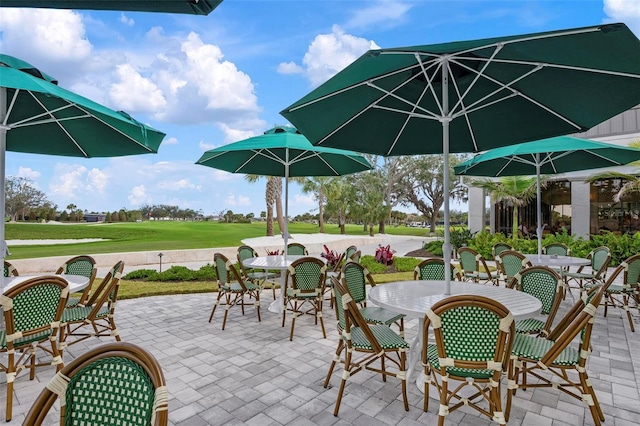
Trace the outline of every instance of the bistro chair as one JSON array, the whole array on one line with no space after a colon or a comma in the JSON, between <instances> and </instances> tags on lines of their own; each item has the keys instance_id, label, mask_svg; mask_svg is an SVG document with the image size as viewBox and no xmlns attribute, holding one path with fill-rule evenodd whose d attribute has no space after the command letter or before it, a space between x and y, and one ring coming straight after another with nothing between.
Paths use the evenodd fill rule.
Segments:
<instances>
[{"instance_id":1,"label":"bistro chair","mask_svg":"<svg viewBox=\"0 0 640 426\"><path fill-rule=\"evenodd\" d=\"M258 285L262 288L264 288L265 284L269 284L272 290L274 300L276 299L276 295L275 291L279 284L277 280L279 273L262 270L247 268L242 264L244 260L252 258L259 257L258 253L251 247L244 244L237 249L237 261L240 266L242 274L245 280Z\"/></svg>"},{"instance_id":2,"label":"bistro chair","mask_svg":"<svg viewBox=\"0 0 640 426\"><path fill-rule=\"evenodd\" d=\"M635 333L635 329L632 316L629 309L629 300L634 301L637 309L639 305L638 291L640 278L640 254L636 254L621 262L612 273L605 284L605 291L603 296L604 314L606 318L608 311L608 307L619 308L626 312L627 317L631 331ZM615 279L622 273L623 275L622 284L614 284ZM596 285L588 284L584 288L589 289Z\"/></svg>"},{"instance_id":3,"label":"bistro chair","mask_svg":"<svg viewBox=\"0 0 640 426\"><path fill-rule=\"evenodd\" d=\"M500 274L500 279L508 286L514 276L524 269L533 266L530 260L525 255L520 252L512 250L504 250L494 257Z\"/></svg>"},{"instance_id":4,"label":"bistro chair","mask_svg":"<svg viewBox=\"0 0 640 426\"><path fill-rule=\"evenodd\" d=\"M543 254L552 255L567 256L571 256L571 250L565 243L556 242L545 245L542 249Z\"/></svg>"},{"instance_id":5,"label":"bistro chair","mask_svg":"<svg viewBox=\"0 0 640 426\"><path fill-rule=\"evenodd\" d=\"M465 280L477 283L491 283L497 286L498 282L498 277L493 275L486 262L485 258L477 251L468 247L460 247L458 250L458 254L460 261L460 265L463 271L463 276Z\"/></svg>"},{"instance_id":6,"label":"bistro chair","mask_svg":"<svg viewBox=\"0 0 640 426\"><path fill-rule=\"evenodd\" d=\"M519 389L543 387L558 389L586 404L590 410L595 426L600 426L604 416L596 395L588 377L586 365L591 351L591 336L597 308L601 301L605 290L604 286L598 286L580 297L569 311L554 328L548 337L535 336L526 334L516 334L512 350L512 362L509 375L509 389L506 407L510 407L512 395ZM527 383L528 374L537 379L535 383ZM577 375L578 380L568 374L571 370ZM579 342L573 343L577 337Z\"/></svg>"},{"instance_id":7,"label":"bistro chair","mask_svg":"<svg viewBox=\"0 0 640 426\"><path fill-rule=\"evenodd\" d=\"M515 274L508 286L536 297L542 304L541 314L547 318L544 321L538 318L529 318L516 321L516 332L519 333L549 335L549 333L559 307L564 297L565 288L561 276L553 270L544 266L531 266Z\"/></svg>"},{"instance_id":8,"label":"bistro chair","mask_svg":"<svg viewBox=\"0 0 640 426\"><path fill-rule=\"evenodd\" d=\"M66 366L52 378L34 402L24 421L24 425L37 426L51 423L47 416L54 403L59 400L60 404L59 425L101 426L106 425L140 425L163 426L168 424L168 394L165 379L160 365L153 355L142 348L131 343L119 342L102 345L85 352Z\"/></svg>"},{"instance_id":9,"label":"bistro chair","mask_svg":"<svg viewBox=\"0 0 640 426\"><path fill-rule=\"evenodd\" d=\"M68 307L75 306L79 304L85 304L89 298L92 286L97 274L97 267L95 259L93 257L86 255L79 255L68 260L56 270L55 274L61 274L80 275L89 278L89 283L83 291L80 297L69 297L67 304Z\"/></svg>"},{"instance_id":10,"label":"bistro chair","mask_svg":"<svg viewBox=\"0 0 640 426\"><path fill-rule=\"evenodd\" d=\"M5 260L4 263L4 277L17 276L19 276L19 273L17 269L9 262Z\"/></svg>"},{"instance_id":11,"label":"bistro chair","mask_svg":"<svg viewBox=\"0 0 640 426\"><path fill-rule=\"evenodd\" d=\"M348 247L347 248L344 252L344 258L345 260L349 260L350 258L354 253L358 251L357 247L354 245L352 245Z\"/></svg>"},{"instance_id":12,"label":"bistro chair","mask_svg":"<svg viewBox=\"0 0 640 426\"><path fill-rule=\"evenodd\" d=\"M56 365L57 370L63 367L62 355L58 348L57 340L61 318L68 296L68 282L62 278L54 276L43 276L27 280L8 289L0 298L0 306L4 312L5 329L0 330L0 353L6 354L6 361L0 362L0 369L6 373L6 422L12 419L13 394L13 387L16 377L24 370L29 370L31 380L35 380L35 368L52 365ZM38 348L52 357L46 362L38 362L35 355Z\"/></svg>"},{"instance_id":13,"label":"bistro chair","mask_svg":"<svg viewBox=\"0 0 640 426\"><path fill-rule=\"evenodd\" d=\"M286 254L291 255L309 256L308 255L308 251L304 245L299 243L289 243L287 246Z\"/></svg>"},{"instance_id":14,"label":"bistro chair","mask_svg":"<svg viewBox=\"0 0 640 426\"><path fill-rule=\"evenodd\" d=\"M124 267L124 262L119 260L109 271L89 298L85 304L79 304L73 307L66 307L62 316L62 325L60 335L60 353L67 347L92 337L113 337L118 341L122 341L114 319L120 280Z\"/></svg>"},{"instance_id":15,"label":"bistro chair","mask_svg":"<svg viewBox=\"0 0 640 426\"><path fill-rule=\"evenodd\" d=\"M395 323L398 327L400 336L404 337L404 315L376 306L367 306L366 297L367 297L366 286L368 284L374 288L376 284L371 274L365 267L358 263L352 262L348 262L343 267L341 273L341 283L349 292L353 300L360 308L360 313L366 322L372 324L381 324L389 326Z\"/></svg>"},{"instance_id":16,"label":"bistro chair","mask_svg":"<svg viewBox=\"0 0 640 426\"><path fill-rule=\"evenodd\" d=\"M514 250L514 248L509 244L505 242L499 242L495 244L494 244L492 248L492 254L494 258L495 259L502 251L507 250Z\"/></svg>"},{"instance_id":17,"label":"bistro chair","mask_svg":"<svg viewBox=\"0 0 640 426\"><path fill-rule=\"evenodd\" d=\"M226 325L228 314L231 307L239 305L244 316L245 312L245 305L255 306L259 323L261 321L260 310L260 297L261 287L253 282L245 281L233 264L229 261L227 257L220 253L214 253L214 266L218 282L218 296L210 314L209 323L211 323L217 308L224 297L225 304L224 316L222 326L223 331ZM255 302L245 303L245 296L255 299Z\"/></svg>"},{"instance_id":18,"label":"bistro chair","mask_svg":"<svg viewBox=\"0 0 640 426\"><path fill-rule=\"evenodd\" d=\"M414 269L413 278L415 280L445 280L445 272L446 268L444 260L441 258L427 258L419 263ZM450 264L450 280L464 281L462 275L455 264Z\"/></svg>"},{"instance_id":19,"label":"bistro chair","mask_svg":"<svg viewBox=\"0 0 640 426\"><path fill-rule=\"evenodd\" d=\"M285 324L286 314L289 310L292 314L290 334L290 342L293 338L296 318L302 315L312 315L315 319L315 325L319 321L321 326L323 337L326 338L326 334L322 314L322 306L326 276L326 265L322 260L312 257L304 257L296 260L289 266L286 272L286 282L292 285L287 287L284 296L284 301L282 321L282 328Z\"/></svg>"},{"instance_id":20,"label":"bistro chair","mask_svg":"<svg viewBox=\"0 0 640 426\"><path fill-rule=\"evenodd\" d=\"M467 405L500 424L505 424L509 416L508 406L503 412L501 392L501 375L508 372L515 326L511 312L501 304L484 296L460 295L449 297L436 303L426 313L424 320L422 358L426 379L424 383L424 411L428 410L430 384L436 387L439 395L438 425L443 426L447 415L454 410ZM461 390L471 386L477 392L472 396L467 397L460 394ZM431 328L435 339L435 344L429 343L429 334ZM478 404L481 397L487 402L487 407ZM453 380L462 383L454 388Z\"/></svg>"},{"instance_id":21,"label":"bistro chair","mask_svg":"<svg viewBox=\"0 0 640 426\"><path fill-rule=\"evenodd\" d=\"M351 262L360 263L362 255L360 250L357 250L351 254L346 260L347 262Z\"/></svg>"},{"instance_id":22,"label":"bistro chair","mask_svg":"<svg viewBox=\"0 0 640 426\"><path fill-rule=\"evenodd\" d=\"M384 382L388 376L400 379L405 412L409 410L407 395L406 374L406 354L410 346L405 340L386 325L370 324L363 318L361 311L345 286L334 278L333 282L334 296L336 300L334 304L336 315L339 338L335 355L331 363L323 386L327 389L336 364L340 363L344 365L344 370L341 376L341 381L334 410L334 416L338 415L347 380L360 371L368 370L382 375ZM393 371L388 371L389 363L395 367ZM371 365L378 360L380 361L379 367Z\"/></svg>"},{"instance_id":23,"label":"bistro chair","mask_svg":"<svg viewBox=\"0 0 640 426\"><path fill-rule=\"evenodd\" d=\"M565 282L569 288L578 288L582 294L585 288L585 284L604 284L606 277L607 271L611 258L610 249L605 246L601 246L594 249L586 256L591 262L589 266L584 266L580 266L576 272L564 271L563 275ZM571 287L569 282L573 280L577 283L577 287ZM590 268L590 270L585 270L586 267Z\"/></svg>"}]
</instances>

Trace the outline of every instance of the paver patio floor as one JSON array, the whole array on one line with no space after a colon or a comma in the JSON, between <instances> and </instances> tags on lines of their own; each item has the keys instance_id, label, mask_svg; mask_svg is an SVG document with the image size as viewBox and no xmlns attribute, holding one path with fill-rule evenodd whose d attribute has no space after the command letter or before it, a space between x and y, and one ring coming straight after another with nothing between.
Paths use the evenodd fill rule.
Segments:
<instances>
[{"instance_id":1,"label":"paver patio floor","mask_svg":"<svg viewBox=\"0 0 640 426\"><path fill-rule=\"evenodd\" d=\"M137 344L152 352L162 365L170 391L169 410L170 424L194 426L203 425L390 425L436 424L438 401L432 399L429 412L422 412L422 394L412 381L408 386L410 411L405 412L402 406L399 381L393 378L383 382L380 376L369 372L360 372L349 379L338 418L332 415L342 370L336 367L329 389L323 388L323 381L338 339L333 312L327 306L324 311L327 338L323 339L319 325L315 326L311 317L298 318L293 342L288 341L290 318L282 329L280 315L268 312L266 308L272 299L270 290L263 292L262 322L258 322L253 309L249 308L243 318L238 308L231 309L225 331L221 330L221 308L211 324L207 322L216 294L178 295L119 301L115 317L123 340ZM640 424L640 318L636 310L633 317L639 332L631 333L619 310L613 309L605 319L599 309L593 337L593 352L588 365L589 374L606 417L605 425L630 426ZM519 390L514 400L509 425L593 425L590 413L580 402L554 389ZM30 382L27 375L19 376L15 383L14 416L11 424L21 424L33 401L54 373L53 367L38 370L36 380ZM447 424L479 426L490 423L488 419L465 407L449 415ZM94 346L111 340L93 338L68 348L64 355L67 361ZM406 325L408 342L418 330L418 320L409 320ZM4 417L5 378L0 378L0 416ZM49 414L50 424L56 424L57 412ZM568 297L561 309L569 308L571 301Z\"/></svg>"}]
</instances>

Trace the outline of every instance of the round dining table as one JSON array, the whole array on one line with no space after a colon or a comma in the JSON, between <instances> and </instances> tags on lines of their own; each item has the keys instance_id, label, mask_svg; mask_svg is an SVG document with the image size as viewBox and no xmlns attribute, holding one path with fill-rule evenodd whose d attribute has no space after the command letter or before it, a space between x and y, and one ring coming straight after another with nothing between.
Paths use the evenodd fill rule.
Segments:
<instances>
[{"instance_id":1,"label":"round dining table","mask_svg":"<svg viewBox=\"0 0 640 426\"><path fill-rule=\"evenodd\" d=\"M72 293L79 292L88 286L89 282L89 278L81 275L63 274L35 274L31 275L25 275L5 277L4 278L2 289L3 292L27 280L38 277L45 276L56 276L64 278L69 284L69 292Z\"/></svg>"},{"instance_id":2,"label":"round dining table","mask_svg":"<svg viewBox=\"0 0 640 426\"><path fill-rule=\"evenodd\" d=\"M286 284L285 280L286 276L285 272L292 262L298 259L309 256L299 255L269 255L245 259L243 262L243 266L247 268L265 270L276 270L280 271L280 293L277 299L270 304L268 310L275 313L283 313L284 300L283 296L286 288Z\"/></svg>"},{"instance_id":3,"label":"round dining table","mask_svg":"<svg viewBox=\"0 0 640 426\"><path fill-rule=\"evenodd\" d=\"M405 315L409 318L419 318L419 328L416 336L410 345L407 368L407 379L410 379L421 356L424 319L425 313L436 303L450 296L467 294L485 296L503 304L511 313L514 319L517 320L535 317L541 312L542 304L540 300L533 296L523 292L503 287L465 282L450 282L451 295L444 294L445 288L445 281L422 281L416 280L394 282L378 285L370 289L368 298L373 304ZM424 382L424 375L420 373L416 379L417 387L422 391Z\"/></svg>"},{"instance_id":4,"label":"round dining table","mask_svg":"<svg viewBox=\"0 0 640 426\"><path fill-rule=\"evenodd\" d=\"M590 265L591 261L589 259L577 257L557 255L537 254L525 254L526 258L535 266L546 266L557 269L565 267Z\"/></svg>"}]
</instances>

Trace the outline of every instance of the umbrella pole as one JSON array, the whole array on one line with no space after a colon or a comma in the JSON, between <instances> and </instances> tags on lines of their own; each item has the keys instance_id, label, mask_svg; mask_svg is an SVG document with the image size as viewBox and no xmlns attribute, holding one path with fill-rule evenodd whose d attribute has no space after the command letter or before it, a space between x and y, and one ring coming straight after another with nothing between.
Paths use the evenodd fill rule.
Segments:
<instances>
[{"instance_id":1,"label":"umbrella pole","mask_svg":"<svg viewBox=\"0 0 640 426\"><path fill-rule=\"evenodd\" d=\"M444 235L443 252L445 267L445 295L451 295L451 277L450 270L451 266L452 248L450 240L449 193L449 127L450 119L449 114L448 91L449 65L446 59L443 61L442 74L442 81L443 115L441 119L443 134L443 164L444 212Z\"/></svg>"},{"instance_id":2,"label":"umbrella pole","mask_svg":"<svg viewBox=\"0 0 640 426\"><path fill-rule=\"evenodd\" d=\"M285 262L287 256L288 236L289 238L288 231L288 190L289 168L289 150L288 147L285 151L285 177L284 175L285 181L285 215L283 219L284 227L283 233L284 241L284 250Z\"/></svg>"},{"instance_id":3,"label":"umbrella pole","mask_svg":"<svg viewBox=\"0 0 640 426\"><path fill-rule=\"evenodd\" d=\"M1 193L0 200L0 211L2 222L0 225L0 260L3 266L6 253L5 230L5 219L6 215L5 204L5 176L6 162L5 158L6 154L6 134L8 129L4 124L7 111L6 94L6 88L1 86L0 91L0 189ZM0 274L0 291L4 291L4 274Z\"/></svg>"},{"instance_id":4,"label":"umbrella pole","mask_svg":"<svg viewBox=\"0 0 640 426\"><path fill-rule=\"evenodd\" d=\"M542 223L541 200L541 189L540 166L540 154L536 152L536 175L537 179L536 183L537 187L537 221L538 257L539 262L541 257L542 251Z\"/></svg>"}]
</instances>

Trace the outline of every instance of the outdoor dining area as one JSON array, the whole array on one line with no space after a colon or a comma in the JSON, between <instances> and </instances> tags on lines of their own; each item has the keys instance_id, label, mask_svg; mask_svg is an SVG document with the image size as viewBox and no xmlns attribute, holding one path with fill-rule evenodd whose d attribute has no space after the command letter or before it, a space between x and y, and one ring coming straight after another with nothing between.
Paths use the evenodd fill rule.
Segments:
<instances>
[{"instance_id":1,"label":"outdoor dining area","mask_svg":"<svg viewBox=\"0 0 640 426\"><path fill-rule=\"evenodd\" d=\"M220 278L220 292L152 297L120 301L109 318L117 323L117 332L79 338L75 344L61 345L65 369L90 353L129 352L158 369L158 382L168 406L159 424L357 424L367 422L390 424L511 424L637 424L640 381L640 343L629 326L638 322L637 301L631 294L631 316L620 306L609 306L605 317L603 305L640 272L640 255L598 274L591 266L563 266L558 270L519 258L520 272L509 271L511 249L496 247L498 260L474 258L474 264L486 263L497 280L482 282L477 270L465 269L463 255L451 270L450 295L446 295L445 266L441 258L423 259L414 271L414 280L377 284L359 261L361 252L354 245L341 254L338 268L327 266L325 257L294 244L290 250L300 254L251 255L246 245L238 248L237 260L217 254L214 264ZM55 424L61 410L51 386L57 365L37 367L33 381L19 375L13 383L13 422L21 423L37 404L40 424ZM583 282L565 281L563 274L581 276ZM7 398L7 383L2 383L0 397ZM563 261L563 255L547 255L557 263ZM289 264L277 273L275 263ZM114 345L118 339L126 342L124 348ZM47 354L37 360L52 360Z\"/></svg>"}]
</instances>

